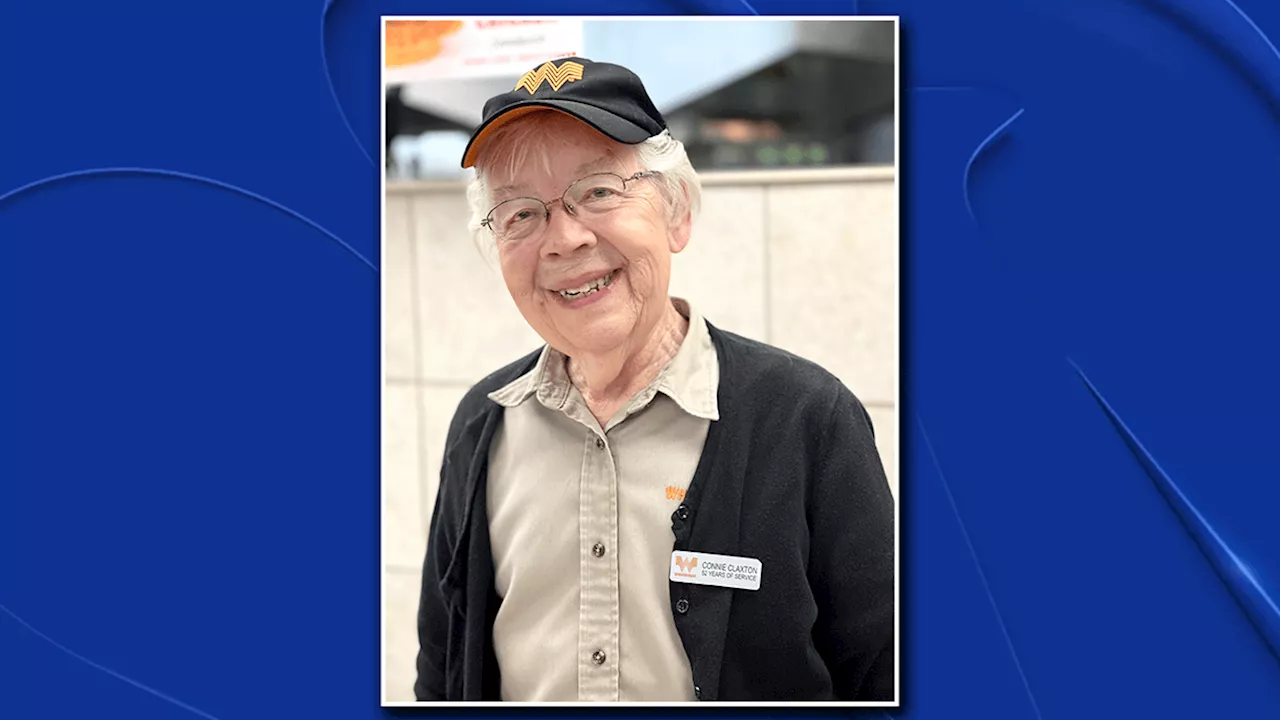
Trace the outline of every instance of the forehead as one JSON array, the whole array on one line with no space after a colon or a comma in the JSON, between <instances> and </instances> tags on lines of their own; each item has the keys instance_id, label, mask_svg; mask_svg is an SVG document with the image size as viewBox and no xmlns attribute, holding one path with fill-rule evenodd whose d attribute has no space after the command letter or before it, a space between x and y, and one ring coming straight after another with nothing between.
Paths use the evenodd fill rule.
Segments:
<instances>
[{"instance_id":1,"label":"forehead","mask_svg":"<svg viewBox=\"0 0 1280 720\"><path fill-rule=\"evenodd\" d=\"M545 193L558 194L578 179L597 172L628 173L633 165L632 153L628 147L593 133L571 138L533 139L505 151L484 171L495 198L514 194Z\"/></svg>"},{"instance_id":2,"label":"forehead","mask_svg":"<svg viewBox=\"0 0 1280 720\"><path fill-rule=\"evenodd\" d=\"M618 174L624 172L623 162L614 155L603 155L570 167L568 166L548 172L536 166L517 169L499 185L494 188L494 194L505 195L533 192L543 189L553 192L560 192L576 181L592 174L606 172Z\"/></svg>"}]
</instances>

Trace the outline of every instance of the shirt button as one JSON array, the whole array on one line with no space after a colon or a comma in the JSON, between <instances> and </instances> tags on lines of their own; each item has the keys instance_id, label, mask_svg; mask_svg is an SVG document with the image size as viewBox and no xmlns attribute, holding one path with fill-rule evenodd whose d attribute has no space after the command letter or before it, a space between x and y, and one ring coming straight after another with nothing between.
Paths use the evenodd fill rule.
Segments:
<instances>
[{"instance_id":1,"label":"shirt button","mask_svg":"<svg viewBox=\"0 0 1280 720\"><path fill-rule=\"evenodd\" d=\"M597 558L603 557L605 555L606 549L605 545L601 543L595 543L592 548L592 554Z\"/></svg>"},{"instance_id":2,"label":"shirt button","mask_svg":"<svg viewBox=\"0 0 1280 720\"><path fill-rule=\"evenodd\" d=\"M605 446L605 441L601 438L597 437L595 441L596 447L599 449L603 449Z\"/></svg>"},{"instance_id":3,"label":"shirt button","mask_svg":"<svg viewBox=\"0 0 1280 720\"><path fill-rule=\"evenodd\" d=\"M600 650L596 650L592 655L592 661L597 665L602 665L606 661L607 657L604 651Z\"/></svg>"},{"instance_id":4,"label":"shirt button","mask_svg":"<svg viewBox=\"0 0 1280 720\"><path fill-rule=\"evenodd\" d=\"M683 614L687 613L689 609L690 605L689 601L685 598L680 598L676 604L676 609L678 613Z\"/></svg>"}]
</instances>

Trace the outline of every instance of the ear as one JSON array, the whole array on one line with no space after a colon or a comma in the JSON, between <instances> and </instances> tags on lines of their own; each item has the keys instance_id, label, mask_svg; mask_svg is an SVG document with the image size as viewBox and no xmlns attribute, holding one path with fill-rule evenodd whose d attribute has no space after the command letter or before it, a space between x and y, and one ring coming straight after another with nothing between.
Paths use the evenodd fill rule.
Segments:
<instances>
[{"instance_id":1,"label":"ear","mask_svg":"<svg viewBox=\"0 0 1280 720\"><path fill-rule=\"evenodd\" d=\"M690 239L692 223L692 215L686 191L677 219L669 226L669 249L674 254L681 252L687 245Z\"/></svg>"}]
</instances>

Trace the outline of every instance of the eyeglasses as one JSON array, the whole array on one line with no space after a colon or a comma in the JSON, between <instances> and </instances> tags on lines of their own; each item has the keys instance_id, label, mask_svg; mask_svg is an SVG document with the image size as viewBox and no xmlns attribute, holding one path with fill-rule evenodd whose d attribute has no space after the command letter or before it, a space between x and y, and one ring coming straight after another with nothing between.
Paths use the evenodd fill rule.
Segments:
<instances>
[{"instance_id":1,"label":"eyeglasses","mask_svg":"<svg viewBox=\"0 0 1280 720\"><path fill-rule=\"evenodd\" d=\"M580 179L570 185L560 198L547 202L534 198L515 198L504 201L493 208L481 223L491 231L501 244L515 244L537 238L549 223L551 205L560 201L568 214L585 221L606 214L617 208L627 195L629 183L662 174L655 171L643 171L625 178L614 173L596 173Z\"/></svg>"}]
</instances>

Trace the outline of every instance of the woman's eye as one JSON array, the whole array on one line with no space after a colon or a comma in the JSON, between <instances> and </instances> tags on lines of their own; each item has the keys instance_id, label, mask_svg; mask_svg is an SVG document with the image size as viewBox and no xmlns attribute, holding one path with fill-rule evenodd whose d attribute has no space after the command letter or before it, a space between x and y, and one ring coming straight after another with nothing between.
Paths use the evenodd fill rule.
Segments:
<instances>
[{"instance_id":1,"label":"woman's eye","mask_svg":"<svg viewBox=\"0 0 1280 720\"><path fill-rule=\"evenodd\" d=\"M606 199L615 195L615 191L613 189L605 187L599 187L588 190L585 196L585 200L595 200Z\"/></svg>"},{"instance_id":2,"label":"woman's eye","mask_svg":"<svg viewBox=\"0 0 1280 720\"><path fill-rule=\"evenodd\" d=\"M535 217L535 213L531 210L524 210L514 213L507 222L508 226L525 222Z\"/></svg>"}]
</instances>

